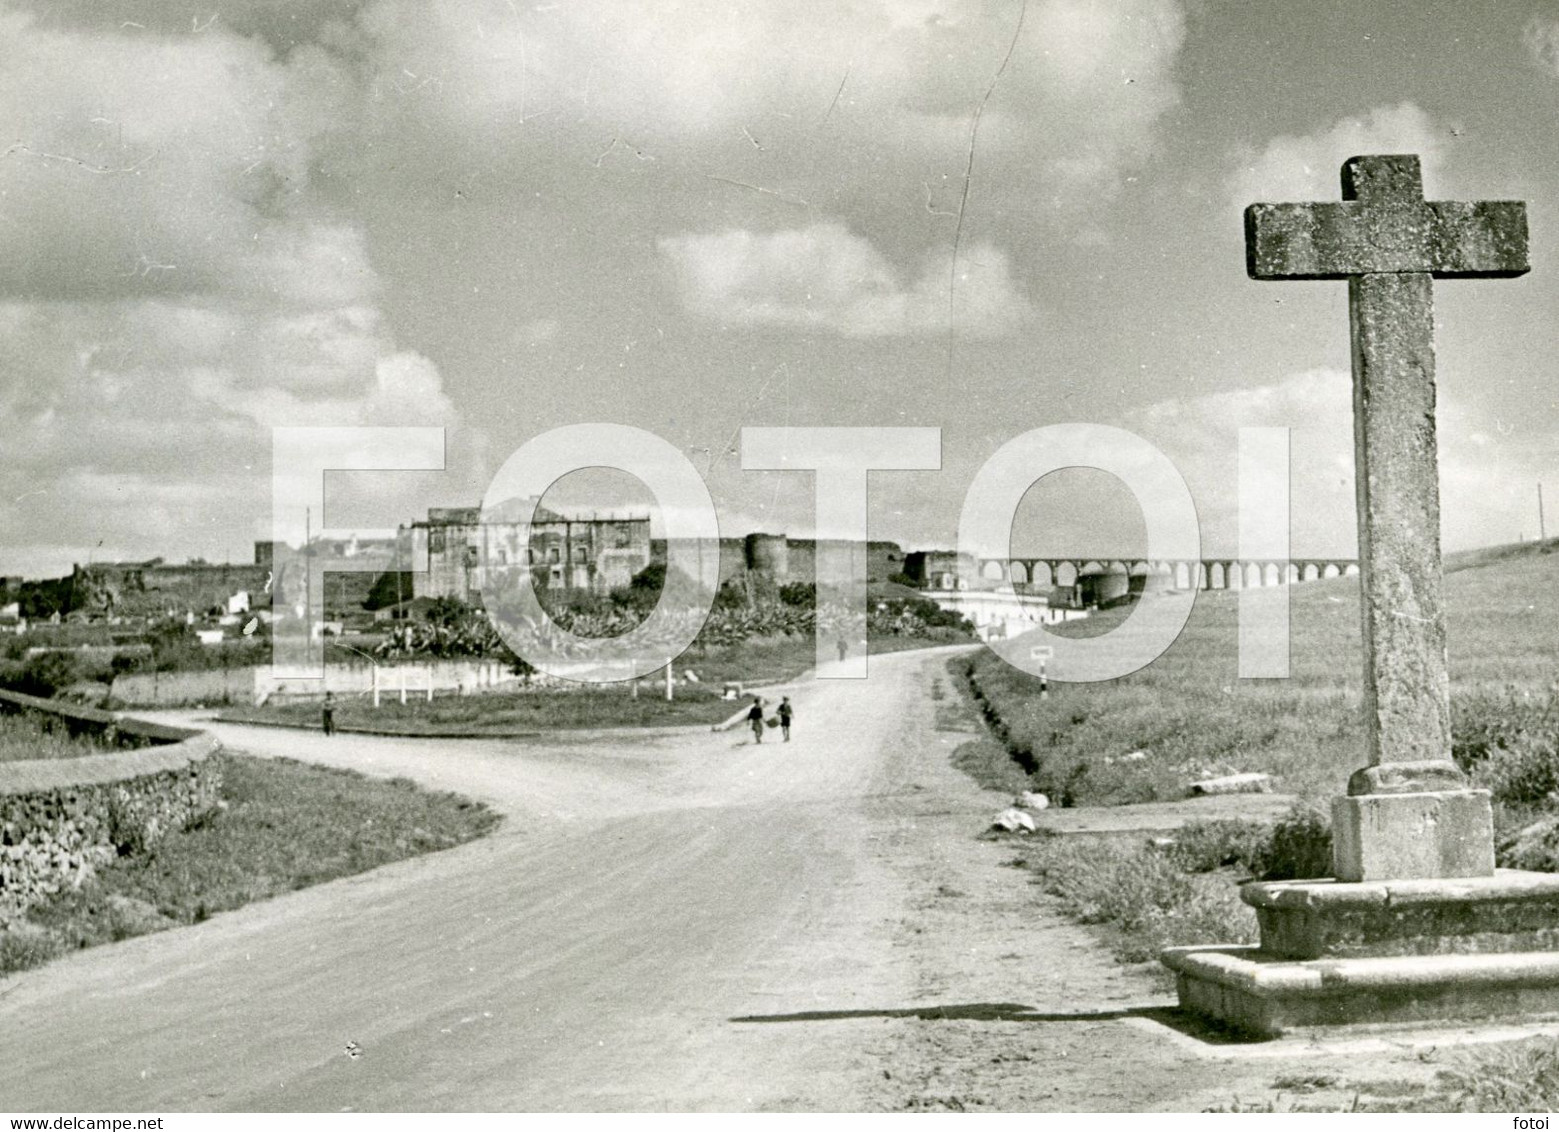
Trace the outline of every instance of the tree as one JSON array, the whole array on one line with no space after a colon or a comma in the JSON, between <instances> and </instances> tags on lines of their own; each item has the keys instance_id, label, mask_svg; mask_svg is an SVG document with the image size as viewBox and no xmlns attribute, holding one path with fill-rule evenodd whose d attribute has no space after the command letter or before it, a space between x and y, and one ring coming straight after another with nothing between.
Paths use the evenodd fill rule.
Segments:
<instances>
[{"instance_id":1,"label":"tree","mask_svg":"<svg viewBox=\"0 0 1559 1132\"><path fill-rule=\"evenodd\" d=\"M408 572L387 571L377 576L367 598L363 601L363 609L374 611L394 605L411 596L413 591L412 575Z\"/></svg>"}]
</instances>

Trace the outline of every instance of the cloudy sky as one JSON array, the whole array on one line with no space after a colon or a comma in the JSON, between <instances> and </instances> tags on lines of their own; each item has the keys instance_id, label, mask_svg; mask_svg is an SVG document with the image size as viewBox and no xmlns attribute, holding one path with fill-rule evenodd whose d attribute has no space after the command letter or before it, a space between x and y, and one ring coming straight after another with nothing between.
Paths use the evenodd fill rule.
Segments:
<instances>
[{"instance_id":1,"label":"cloudy sky","mask_svg":"<svg viewBox=\"0 0 1559 1132\"><path fill-rule=\"evenodd\" d=\"M1208 551L1232 552L1237 429L1268 424L1293 428L1293 539L1298 554L1353 551L1346 288L1336 283L1256 283L1245 278L1240 211L1251 200L1337 199L1340 162L1358 152L1420 153L1430 197L1528 200L1535 270L1523 279L1437 285L1445 544L1454 549L1536 534L1535 483L1547 479L1559 531L1559 366L1547 322L1559 293L1559 4L1512 0L985 0L688 0L0 0L0 446L0 573L50 574L90 558L240 559L270 530L270 428L282 425L439 425L448 429L446 472L342 476L328 517L333 528L393 526L431 505L473 504L515 446L550 428L589 421L639 425L680 447L708 481L726 532L811 529L811 477L740 469L742 425L916 425L942 428L942 470L882 473L872 481L872 534L915 546L952 544L967 483L1002 442L1037 426L1082 420L1131 428L1170 455L1193 489ZM1030 492L1014 535L1017 549L1130 551L1142 535L1133 500L1102 473L1061 473ZM560 503L601 499L602 477L579 476L557 488Z\"/></svg>"}]
</instances>

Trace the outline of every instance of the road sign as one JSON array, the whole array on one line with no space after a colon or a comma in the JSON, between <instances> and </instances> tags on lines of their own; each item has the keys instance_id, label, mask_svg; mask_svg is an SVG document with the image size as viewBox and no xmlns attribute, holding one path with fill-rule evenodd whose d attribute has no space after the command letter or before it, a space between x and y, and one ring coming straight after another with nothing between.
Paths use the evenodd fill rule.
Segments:
<instances>
[{"instance_id":1,"label":"road sign","mask_svg":"<svg viewBox=\"0 0 1559 1132\"><path fill-rule=\"evenodd\" d=\"M1048 660L1053 658L1054 654L1054 646L1033 646L1031 649L1031 659L1038 660Z\"/></svg>"}]
</instances>

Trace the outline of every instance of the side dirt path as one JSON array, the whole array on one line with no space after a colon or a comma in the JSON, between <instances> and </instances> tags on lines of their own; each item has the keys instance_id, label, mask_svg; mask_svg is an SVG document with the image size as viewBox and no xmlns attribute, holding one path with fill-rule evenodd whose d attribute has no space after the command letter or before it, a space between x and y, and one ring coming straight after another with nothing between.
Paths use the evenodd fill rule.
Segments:
<instances>
[{"instance_id":1,"label":"side dirt path","mask_svg":"<svg viewBox=\"0 0 1559 1132\"><path fill-rule=\"evenodd\" d=\"M878 862L902 891L900 920L892 929L892 946L914 989L910 1002L881 1004L882 1036L871 1048L879 1068L871 1092L872 1107L891 1109L1198 1111L1229 1107L1344 1108L1358 1102L1392 1105L1412 1103L1456 1055L1439 1044L1466 1040L1467 1033L1388 1035L1318 1043L1302 1040L1252 1045L1217 1044L1182 1031L1171 984L1155 964L1123 966L1085 928L1063 918L1027 875L1014 867L1011 846L980 836L985 826L1010 798L981 788L950 764L957 746L981 735L979 722L963 708L941 663L924 666L927 694L917 698L919 749L907 791L881 797L869 813L879 832ZM796 1019L796 1025L827 1025L830 1015L822 1011Z\"/></svg>"}]
</instances>

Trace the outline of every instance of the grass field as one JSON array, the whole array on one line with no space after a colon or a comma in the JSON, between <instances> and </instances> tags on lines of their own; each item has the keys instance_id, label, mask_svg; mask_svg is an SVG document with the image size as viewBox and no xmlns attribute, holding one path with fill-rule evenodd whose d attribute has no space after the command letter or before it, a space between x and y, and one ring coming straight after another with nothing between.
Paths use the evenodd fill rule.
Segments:
<instances>
[{"instance_id":1,"label":"grass field","mask_svg":"<svg viewBox=\"0 0 1559 1132\"><path fill-rule=\"evenodd\" d=\"M1182 797L1189 781L1212 774L1262 770L1279 776L1280 788L1318 801L1339 793L1350 772L1365 762L1360 686L1362 668L1357 581L1343 578L1291 587L1291 677L1286 680L1241 680L1237 677L1236 626L1237 592L1202 593L1183 634L1165 654L1146 668L1122 679L1096 684L1052 684L1047 702L1039 701L1038 682L987 652L972 661L973 678L1009 731L1008 744L1037 765L1029 785L1077 804L1115 804ZM1528 714L1533 703L1546 703L1559 670L1559 558L1544 545L1452 558L1446 578L1453 708L1459 734L1475 732L1493 716ZM1115 611L1055 628L1058 633L1096 635L1125 616ZM1122 762L1120 756L1146 750L1146 759Z\"/></svg>"},{"instance_id":2,"label":"grass field","mask_svg":"<svg viewBox=\"0 0 1559 1132\"><path fill-rule=\"evenodd\" d=\"M697 685L677 684L674 701L665 701L662 680L657 674L643 679L637 699L625 683L490 693L465 697L437 696L430 702L411 697L406 705L387 695L376 710L366 697L338 698L335 713L336 727L428 736L531 734L539 731L698 725L709 726L727 719L740 705L720 698L721 683L730 680L753 686L790 681L816 666L815 645L810 638L784 637L716 647L696 655L685 655L677 664L678 673L691 670L700 677ZM218 717L224 721L278 723L320 728L320 704L313 702L225 708ZM948 642L906 637L887 637L871 641L872 654L939 646Z\"/></svg>"},{"instance_id":3,"label":"grass field","mask_svg":"<svg viewBox=\"0 0 1559 1132\"><path fill-rule=\"evenodd\" d=\"M31 908L22 924L0 933L0 974L33 966L66 951L196 922L248 903L468 841L491 830L500 819L484 806L452 794L425 792L406 779L376 780L351 772L316 767L288 760L263 760L219 754L224 807L189 829L170 833L146 854L123 858L99 871L79 889L60 893Z\"/></svg>"},{"instance_id":4,"label":"grass field","mask_svg":"<svg viewBox=\"0 0 1559 1132\"><path fill-rule=\"evenodd\" d=\"M738 705L720 698L719 691L703 685L677 688L674 701L665 701L662 686L646 680L635 700L626 687L616 685L461 696L436 696L431 702L413 697L405 705L387 697L376 710L366 697L337 698L334 717L336 727L424 736L511 735L553 730L694 725L710 726L730 716ZM218 718L228 721L290 724L318 729L321 725L321 705L316 701L223 709Z\"/></svg>"},{"instance_id":5,"label":"grass field","mask_svg":"<svg viewBox=\"0 0 1559 1132\"><path fill-rule=\"evenodd\" d=\"M713 684L728 680L754 684L780 683L793 680L816 666L816 644L811 636L766 638L690 651L678 660L678 669L692 668L705 683ZM938 639L874 634L869 641L869 656L969 642L961 639Z\"/></svg>"},{"instance_id":6,"label":"grass field","mask_svg":"<svg viewBox=\"0 0 1559 1132\"><path fill-rule=\"evenodd\" d=\"M108 753L115 748L86 736L73 737L60 725L43 716L7 713L0 716L0 762L61 759Z\"/></svg>"}]
</instances>

